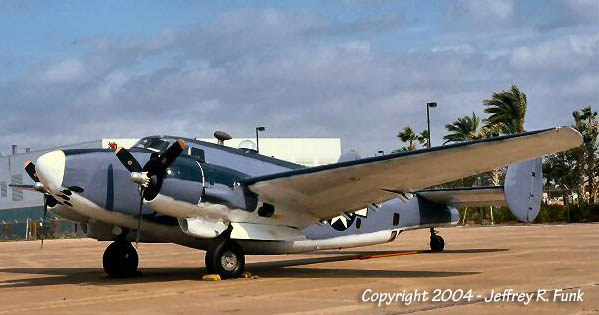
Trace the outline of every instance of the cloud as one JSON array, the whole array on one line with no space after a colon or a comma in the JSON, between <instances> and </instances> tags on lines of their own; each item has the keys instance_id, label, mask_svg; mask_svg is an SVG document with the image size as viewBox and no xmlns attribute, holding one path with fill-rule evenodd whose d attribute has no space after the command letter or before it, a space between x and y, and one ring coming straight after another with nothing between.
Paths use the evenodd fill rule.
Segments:
<instances>
[{"instance_id":1,"label":"cloud","mask_svg":"<svg viewBox=\"0 0 599 315\"><path fill-rule=\"evenodd\" d=\"M596 64L597 51L599 51L599 34L591 34L587 35L569 35L546 41L536 45L522 46L515 49L512 53L510 59L511 66L519 71L551 72L560 71L568 72L583 70Z\"/></svg>"},{"instance_id":2,"label":"cloud","mask_svg":"<svg viewBox=\"0 0 599 315\"><path fill-rule=\"evenodd\" d=\"M82 79L85 74L85 67L81 61L77 59L69 58L48 66L48 67L39 74L39 79L50 83L68 83L77 81Z\"/></svg>"},{"instance_id":3,"label":"cloud","mask_svg":"<svg viewBox=\"0 0 599 315\"><path fill-rule=\"evenodd\" d=\"M515 44L505 38L506 32L475 32L452 44L437 44L411 50L381 46L376 37L379 32L403 27L405 22L398 13L377 19L359 18L352 21L339 21L311 11L295 11L242 9L228 11L216 17L214 21L175 29L167 29L148 38L123 38L97 37L78 41L87 48L83 53L33 67L25 78L0 83L0 93L6 103L2 129L11 131L0 135L0 146L16 143L36 148L107 137L139 137L152 134L168 134L207 137L215 130L226 130L234 136L251 136L255 125L267 125L266 136L313 137L341 137L344 149L356 148L366 157L380 150L387 152L400 146L395 134L407 124L420 131L426 127L425 102L436 101L440 104L432 113L433 143L440 143L444 125L458 117L473 112L482 113L481 101L492 93L516 83L528 94L531 114L528 128L540 128L568 122L571 111L596 99L597 69L591 66L597 51L596 36L587 34L561 34L532 42ZM499 50L475 39L491 35L488 41L498 43L502 53L490 55L487 50ZM495 15L510 19L501 7Z\"/></svg>"},{"instance_id":4,"label":"cloud","mask_svg":"<svg viewBox=\"0 0 599 315\"><path fill-rule=\"evenodd\" d=\"M487 26L501 24L505 22L511 21L514 15L515 2L512 0L496 0L492 1L480 0L457 0L447 12L448 16L451 20L467 19L471 19L475 21L480 25Z\"/></svg>"}]
</instances>

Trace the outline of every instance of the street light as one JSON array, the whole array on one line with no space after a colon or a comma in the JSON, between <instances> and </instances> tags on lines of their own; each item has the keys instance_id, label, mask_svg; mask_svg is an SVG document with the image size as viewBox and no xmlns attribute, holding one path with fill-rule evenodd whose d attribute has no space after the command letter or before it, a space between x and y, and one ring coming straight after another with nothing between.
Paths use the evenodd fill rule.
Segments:
<instances>
[{"instance_id":1,"label":"street light","mask_svg":"<svg viewBox=\"0 0 599 315\"><path fill-rule=\"evenodd\" d=\"M265 131L265 127L263 126L259 126L261 127L256 127L256 150L259 154L259 131Z\"/></svg>"},{"instance_id":2,"label":"street light","mask_svg":"<svg viewBox=\"0 0 599 315\"><path fill-rule=\"evenodd\" d=\"M427 106L427 117L428 135L428 144L427 142L429 149L431 146L431 134L430 121L430 117L429 108L433 108L437 107L437 103L435 102L430 102L426 104Z\"/></svg>"}]
</instances>

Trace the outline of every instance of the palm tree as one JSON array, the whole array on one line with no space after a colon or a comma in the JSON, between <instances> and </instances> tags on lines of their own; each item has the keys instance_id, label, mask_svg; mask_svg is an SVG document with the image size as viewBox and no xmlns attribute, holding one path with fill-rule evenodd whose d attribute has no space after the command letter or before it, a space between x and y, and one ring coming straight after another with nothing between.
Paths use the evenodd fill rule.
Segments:
<instances>
[{"instance_id":1,"label":"palm tree","mask_svg":"<svg viewBox=\"0 0 599 315\"><path fill-rule=\"evenodd\" d=\"M417 136L418 138L418 142L424 147L429 147L429 132L428 130L424 130Z\"/></svg>"},{"instance_id":2,"label":"palm tree","mask_svg":"<svg viewBox=\"0 0 599 315\"><path fill-rule=\"evenodd\" d=\"M500 128L502 133L511 134L520 133L524 131L524 123L527 106L526 94L521 91L516 85L513 85L509 91L496 92L492 94L491 98L483 101L483 103L486 107L484 112L491 115L486 119L486 125L494 125Z\"/></svg>"},{"instance_id":3,"label":"palm tree","mask_svg":"<svg viewBox=\"0 0 599 315\"><path fill-rule=\"evenodd\" d=\"M445 126L450 133L443 137L445 141L444 144L452 142L461 142L469 140L480 139L482 134L480 129L479 131L480 119L473 111L472 116L464 116L459 118L454 122Z\"/></svg>"},{"instance_id":4,"label":"palm tree","mask_svg":"<svg viewBox=\"0 0 599 315\"><path fill-rule=\"evenodd\" d=\"M397 136L398 137L399 137L402 142L404 142L408 143L408 146L409 150L415 150L416 147L414 142L418 140L418 136L417 135L412 128L408 126L403 129Z\"/></svg>"},{"instance_id":5,"label":"palm tree","mask_svg":"<svg viewBox=\"0 0 599 315\"><path fill-rule=\"evenodd\" d=\"M482 127L480 125L481 119L473 112L471 116L467 115L459 118L454 122L445 126L450 133L444 136L445 144L452 142L461 142L474 140L484 138L497 137L500 133L500 129L495 125L488 124ZM498 186L500 182L500 169L494 169L488 173L492 185ZM493 206L490 210L491 221L493 225ZM483 212L483 208L480 208L481 226L482 224ZM468 209L466 208L464 212L464 217L463 221L465 224L465 221Z\"/></svg>"}]
</instances>

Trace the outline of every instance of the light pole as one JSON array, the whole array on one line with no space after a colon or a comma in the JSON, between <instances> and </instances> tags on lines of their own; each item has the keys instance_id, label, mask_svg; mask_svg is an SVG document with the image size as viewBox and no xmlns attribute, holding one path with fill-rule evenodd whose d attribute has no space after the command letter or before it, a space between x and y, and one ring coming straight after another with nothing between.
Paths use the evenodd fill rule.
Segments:
<instances>
[{"instance_id":1,"label":"light pole","mask_svg":"<svg viewBox=\"0 0 599 315\"><path fill-rule=\"evenodd\" d=\"M265 127L263 126L259 126L261 127L256 127L256 150L259 154L259 131L265 131Z\"/></svg>"},{"instance_id":2,"label":"light pole","mask_svg":"<svg viewBox=\"0 0 599 315\"><path fill-rule=\"evenodd\" d=\"M428 135L428 139L427 143L429 148L431 147L431 137L430 118L430 113L429 109L437 107L437 103L435 102L430 102L426 104L427 106L427 117Z\"/></svg>"}]
</instances>

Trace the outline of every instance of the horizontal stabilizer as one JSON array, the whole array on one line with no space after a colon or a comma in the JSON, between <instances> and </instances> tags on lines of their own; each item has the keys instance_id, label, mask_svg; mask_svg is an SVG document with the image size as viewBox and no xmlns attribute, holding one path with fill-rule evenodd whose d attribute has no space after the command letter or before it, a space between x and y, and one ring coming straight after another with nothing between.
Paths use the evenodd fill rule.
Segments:
<instances>
[{"instance_id":1,"label":"horizontal stabilizer","mask_svg":"<svg viewBox=\"0 0 599 315\"><path fill-rule=\"evenodd\" d=\"M498 206L507 206L503 186L489 186L487 187L475 187L459 188L437 189L418 191L416 194L435 203L444 204L449 204L458 207L475 207Z\"/></svg>"},{"instance_id":2,"label":"horizontal stabilizer","mask_svg":"<svg viewBox=\"0 0 599 315\"><path fill-rule=\"evenodd\" d=\"M446 204L458 207L475 207L498 206L507 206L512 214L519 220L523 222L529 223L533 221L539 213L542 200L543 188L542 159L535 159L509 165L505 180L505 186L454 188L425 190L416 192L416 194L430 201L440 204Z\"/></svg>"}]
</instances>

